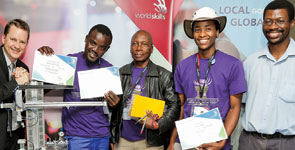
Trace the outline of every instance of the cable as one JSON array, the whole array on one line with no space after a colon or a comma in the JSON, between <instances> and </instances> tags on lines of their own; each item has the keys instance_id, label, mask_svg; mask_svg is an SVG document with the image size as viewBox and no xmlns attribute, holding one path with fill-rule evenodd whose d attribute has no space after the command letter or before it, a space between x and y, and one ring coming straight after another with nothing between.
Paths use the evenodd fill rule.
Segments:
<instances>
[{"instance_id":1,"label":"cable","mask_svg":"<svg viewBox=\"0 0 295 150\"><path fill-rule=\"evenodd\" d=\"M27 109L27 111L31 111L34 112L35 116L36 117L30 117L32 118L27 117L26 119L31 120L37 118L38 116L36 112L36 110L32 109Z\"/></svg>"},{"instance_id":2,"label":"cable","mask_svg":"<svg viewBox=\"0 0 295 150\"><path fill-rule=\"evenodd\" d=\"M38 123L39 119L38 114L34 111L36 110L27 109L30 110L33 112L34 112L36 117L32 118L31 118L28 120L36 119L36 122L30 125L27 125L27 127L32 127L36 125Z\"/></svg>"},{"instance_id":3,"label":"cable","mask_svg":"<svg viewBox=\"0 0 295 150\"><path fill-rule=\"evenodd\" d=\"M25 110L24 106L22 107L19 106L16 101L16 92L19 88L19 86L17 86L14 90L14 101L16 106L24 110ZM22 101L24 101L25 95L25 93L23 97L22 96Z\"/></svg>"}]
</instances>

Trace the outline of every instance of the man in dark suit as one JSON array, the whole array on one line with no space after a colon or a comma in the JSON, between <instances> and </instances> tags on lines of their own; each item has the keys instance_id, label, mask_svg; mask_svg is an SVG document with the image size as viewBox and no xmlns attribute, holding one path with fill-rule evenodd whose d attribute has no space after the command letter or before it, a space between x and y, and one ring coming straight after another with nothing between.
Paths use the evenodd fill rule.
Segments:
<instances>
[{"instance_id":1,"label":"man in dark suit","mask_svg":"<svg viewBox=\"0 0 295 150\"><path fill-rule=\"evenodd\" d=\"M29 82L29 70L27 66L19 59L25 51L28 43L30 31L28 24L22 20L18 19L14 19L7 24L4 29L4 33L1 38L3 44L0 48L0 103L11 103L14 98L14 90L18 85L22 85ZM18 148L17 140L24 137L24 129L20 128L11 128L13 129L8 128L12 132L7 132L8 121L8 111L5 109L0 109L0 150L8 149L12 150L17 150ZM11 125L8 126L11 127Z\"/></svg>"}]
</instances>

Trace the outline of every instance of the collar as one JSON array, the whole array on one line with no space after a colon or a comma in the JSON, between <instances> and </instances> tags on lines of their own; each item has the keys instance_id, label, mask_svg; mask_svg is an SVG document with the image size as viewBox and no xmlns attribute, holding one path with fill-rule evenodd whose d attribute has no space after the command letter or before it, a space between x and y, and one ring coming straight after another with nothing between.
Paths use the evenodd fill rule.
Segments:
<instances>
[{"instance_id":1,"label":"collar","mask_svg":"<svg viewBox=\"0 0 295 150\"><path fill-rule=\"evenodd\" d=\"M148 66L148 71L146 75L147 76L159 76L158 69L157 71L157 66L150 60L147 66ZM121 70L121 74L130 75L132 74L133 68L132 70L133 66L133 62L128 65L122 68L124 69Z\"/></svg>"},{"instance_id":2,"label":"collar","mask_svg":"<svg viewBox=\"0 0 295 150\"><path fill-rule=\"evenodd\" d=\"M278 61L281 61L288 58L290 56L295 56L295 43L293 39L291 38L290 37L290 41L286 51L280 58ZM263 50L259 52L257 56L258 56L258 58L262 57L266 57L271 60L276 61L272 55L271 55L268 45L267 45L262 49Z\"/></svg>"}]
</instances>

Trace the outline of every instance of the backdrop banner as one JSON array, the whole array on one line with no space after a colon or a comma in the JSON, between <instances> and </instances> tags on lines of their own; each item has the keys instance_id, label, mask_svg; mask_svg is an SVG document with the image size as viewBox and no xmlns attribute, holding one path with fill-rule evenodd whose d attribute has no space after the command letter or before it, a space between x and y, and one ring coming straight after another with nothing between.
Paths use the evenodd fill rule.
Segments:
<instances>
[{"instance_id":1,"label":"backdrop banner","mask_svg":"<svg viewBox=\"0 0 295 150\"><path fill-rule=\"evenodd\" d=\"M143 30L147 30L152 35L154 44L155 46L168 62L172 63L172 52L173 24L173 20L177 13L181 5L182 0L114 0L120 7L134 23L139 29Z\"/></svg>"}]
</instances>

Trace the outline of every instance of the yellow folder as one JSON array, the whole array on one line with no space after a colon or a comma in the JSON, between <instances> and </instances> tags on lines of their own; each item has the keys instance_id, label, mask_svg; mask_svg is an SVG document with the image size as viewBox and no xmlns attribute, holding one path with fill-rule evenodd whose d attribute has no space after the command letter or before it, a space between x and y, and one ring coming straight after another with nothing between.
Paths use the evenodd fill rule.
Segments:
<instances>
[{"instance_id":1,"label":"yellow folder","mask_svg":"<svg viewBox=\"0 0 295 150\"><path fill-rule=\"evenodd\" d=\"M160 118L163 114L164 109L165 105L165 101L151 98L138 95L135 95L134 97L132 106L130 112L131 110L130 115L132 117L136 117L140 118L146 115L146 110L152 111L154 115L155 114L159 114L158 115Z\"/></svg>"}]
</instances>

